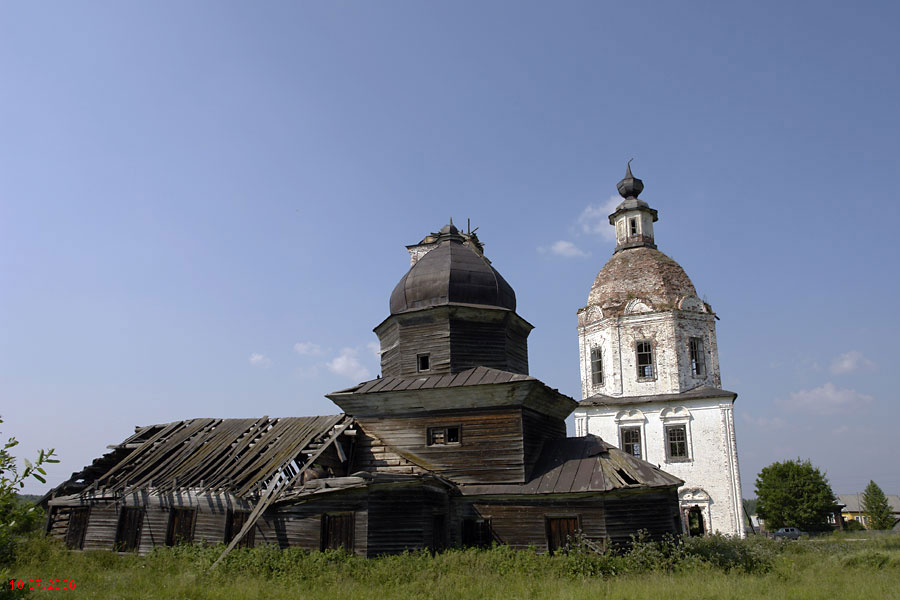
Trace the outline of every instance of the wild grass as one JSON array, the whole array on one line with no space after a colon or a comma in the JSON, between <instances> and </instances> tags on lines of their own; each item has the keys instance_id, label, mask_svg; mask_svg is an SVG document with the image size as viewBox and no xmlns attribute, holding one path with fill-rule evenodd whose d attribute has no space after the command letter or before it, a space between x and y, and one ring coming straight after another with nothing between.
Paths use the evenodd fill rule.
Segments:
<instances>
[{"instance_id":1,"label":"wild grass","mask_svg":"<svg viewBox=\"0 0 900 600\"><path fill-rule=\"evenodd\" d=\"M15 562L1 569L2 580L75 580L75 590L39 590L0 596L10 598L234 599L285 598L323 599L462 598L610 598L614 599L657 598L725 599L900 598L900 536L859 539L843 535L789 543L759 538L739 540L715 536L658 542L637 539L630 552L597 554L578 546L567 554L549 555L497 546L491 549L450 550L433 556L423 551L368 560L338 552L315 552L267 547L236 550L213 573L208 570L222 547L185 546L159 549L145 557L108 552L72 552L41 536L20 542Z\"/></svg>"}]
</instances>

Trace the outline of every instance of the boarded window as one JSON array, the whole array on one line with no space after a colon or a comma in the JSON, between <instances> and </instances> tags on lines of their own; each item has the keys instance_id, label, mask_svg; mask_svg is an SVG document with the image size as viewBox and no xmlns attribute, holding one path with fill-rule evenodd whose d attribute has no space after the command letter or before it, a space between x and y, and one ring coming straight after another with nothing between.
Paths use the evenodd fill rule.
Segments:
<instances>
[{"instance_id":1,"label":"boarded window","mask_svg":"<svg viewBox=\"0 0 900 600\"><path fill-rule=\"evenodd\" d=\"M464 519L462 526L462 545L485 548L492 546L493 538L491 523L491 519Z\"/></svg>"},{"instance_id":2,"label":"boarded window","mask_svg":"<svg viewBox=\"0 0 900 600\"><path fill-rule=\"evenodd\" d=\"M592 384L595 386L603 386L603 374L602 355L601 348L596 347L591 349L591 368Z\"/></svg>"},{"instance_id":3,"label":"boarded window","mask_svg":"<svg viewBox=\"0 0 900 600\"><path fill-rule=\"evenodd\" d=\"M641 439L641 434L640 427L622 427L620 430L622 449L628 454L638 458L642 458Z\"/></svg>"},{"instance_id":4,"label":"boarded window","mask_svg":"<svg viewBox=\"0 0 900 600\"><path fill-rule=\"evenodd\" d=\"M238 535L245 525L249 516L249 511L229 511L226 520L226 526L224 543L229 544L234 537ZM236 547L241 547L252 548L255 544L255 527L252 527L247 533L238 543Z\"/></svg>"},{"instance_id":5,"label":"boarded window","mask_svg":"<svg viewBox=\"0 0 900 600\"><path fill-rule=\"evenodd\" d=\"M636 349L638 378L643 379L654 378L654 370L652 346L650 341L639 341L636 345Z\"/></svg>"},{"instance_id":6,"label":"boarded window","mask_svg":"<svg viewBox=\"0 0 900 600\"><path fill-rule=\"evenodd\" d=\"M191 543L193 540L193 534L194 518L196 513L195 509L173 508L171 510L166 539L166 544L172 546L180 544Z\"/></svg>"},{"instance_id":7,"label":"boarded window","mask_svg":"<svg viewBox=\"0 0 900 600\"><path fill-rule=\"evenodd\" d=\"M669 460L682 461L688 459L686 425L671 425L665 427L667 454Z\"/></svg>"},{"instance_id":8,"label":"boarded window","mask_svg":"<svg viewBox=\"0 0 900 600\"><path fill-rule=\"evenodd\" d=\"M701 377L706 375L705 354L703 341L701 338L691 337L689 340L691 367L692 375Z\"/></svg>"},{"instance_id":9,"label":"boarded window","mask_svg":"<svg viewBox=\"0 0 900 600\"><path fill-rule=\"evenodd\" d=\"M140 539L144 516L144 509L141 507L123 507L121 510L117 529L115 545L115 550L122 552L136 551L140 543Z\"/></svg>"},{"instance_id":10,"label":"boarded window","mask_svg":"<svg viewBox=\"0 0 900 600\"><path fill-rule=\"evenodd\" d=\"M548 550L552 553L558 550L566 548L579 531L578 517L548 517L546 520L546 527Z\"/></svg>"},{"instance_id":11,"label":"boarded window","mask_svg":"<svg viewBox=\"0 0 900 600\"><path fill-rule=\"evenodd\" d=\"M348 552L352 552L354 547L354 517L353 513L345 513L341 514L328 514L322 515L321 528L321 539L320 550L333 549L343 549Z\"/></svg>"},{"instance_id":12,"label":"boarded window","mask_svg":"<svg viewBox=\"0 0 900 600\"><path fill-rule=\"evenodd\" d=\"M90 509L89 507L78 507L70 509L65 542L67 546L72 549L82 549L88 522Z\"/></svg>"},{"instance_id":13,"label":"boarded window","mask_svg":"<svg viewBox=\"0 0 900 600\"><path fill-rule=\"evenodd\" d=\"M446 427L430 427L427 431L427 444L430 446L436 445L457 444L461 442L461 426L448 426Z\"/></svg>"}]
</instances>

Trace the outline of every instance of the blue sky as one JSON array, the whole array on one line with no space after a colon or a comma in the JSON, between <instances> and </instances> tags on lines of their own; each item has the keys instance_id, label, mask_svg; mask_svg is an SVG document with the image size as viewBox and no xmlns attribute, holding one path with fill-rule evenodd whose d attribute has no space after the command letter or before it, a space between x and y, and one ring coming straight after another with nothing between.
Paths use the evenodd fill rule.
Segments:
<instances>
[{"instance_id":1,"label":"blue sky","mask_svg":"<svg viewBox=\"0 0 900 600\"><path fill-rule=\"evenodd\" d=\"M646 187L642 197L660 212L655 234L660 249L679 261L717 313L723 385L739 393L736 418L744 496L751 497L756 473L774 460L807 457L827 472L836 493L858 492L872 478L890 494L900 493L896 382L892 360L900 333L894 303L899 293L896 238L900 109L896 3L714 3L480 2L428 3L172 2L57 4L6 1L0 9L0 410L3 434L20 438L20 457L54 445L63 460L49 472L54 485L128 435L134 426L202 416L311 415L338 411L323 395L377 374L373 327L388 315L388 294L409 266L405 247L449 221L476 225L490 259L517 291L519 314L536 326L529 344L531 373L577 399L580 392L575 314L614 247L605 217L628 158Z\"/></svg>"}]
</instances>

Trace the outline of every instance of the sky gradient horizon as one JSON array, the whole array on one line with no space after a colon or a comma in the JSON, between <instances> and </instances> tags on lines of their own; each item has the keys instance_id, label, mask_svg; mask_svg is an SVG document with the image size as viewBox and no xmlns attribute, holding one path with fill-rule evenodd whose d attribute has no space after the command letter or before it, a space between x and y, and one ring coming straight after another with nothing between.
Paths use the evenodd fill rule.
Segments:
<instances>
[{"instance_id":1,"label":"sky gradient horizon","mask_svg":"<svg viewBox=\"0 0 900 600\"><path fill-rule=\"evenodd\" d=\"M406 248L450 221L476 226L488 257L517 293L519 315L536 326L529 339L530 373L580 400L576 314L615 245L607 219L628 160L646 188L641 197L660 213L654 230L659 249L679 262L720 318L717 329L723 387L739 394L734 410L744 497L751 498L758 470L776 460L807 458L827 473L835 494L861 492L871 478L889 494L900 494L899 453L893 440L897 395L888 348L900 339L900 322L888 303L899 294L895 191L900 183L900 80L895 74L900 42L892 29L900 14L895 3L755 3L751 5L568 2L562 3L264 3L162 1L147 4L85 3L73 6L10 2L0 7L0 115L0 409L2 434L20 439L15 456L32 459L38 448L55 447L62 462L48 469L48 485L28 484L27 494L49 490L142 425L199 417L301 416L339 412L324 395L378 374L376 325L387 316L390 291L410 266Z\"/></svg>"}]
</instances>

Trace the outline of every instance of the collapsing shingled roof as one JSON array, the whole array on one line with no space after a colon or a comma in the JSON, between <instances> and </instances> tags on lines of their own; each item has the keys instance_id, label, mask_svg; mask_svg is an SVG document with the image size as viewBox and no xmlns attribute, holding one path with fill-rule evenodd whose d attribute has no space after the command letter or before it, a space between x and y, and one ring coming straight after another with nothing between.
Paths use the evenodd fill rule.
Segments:
<instances>
[{"instance_id":1,"label":"collapsing shingled roof","mask_svg":"<svg viewBox=\"0 0 900 600\"><path fill-rule=\"evenodd\" d=\"M624 452L593 435L581 437L559 439L547 441L535 466L531 481L524 484L492 484L459 486L464 495L495 495L591 493L643 488L665 488L682 485L683 481L663 471L652 464Z\"/></svg>"},{"instance_id":2,"label":"collapsing shingled roof","mask_svg":"<svg viewBox=\"0 0 900 600\"><path fill-rule=\"evenodd\" d=\"M53 496L93 492L125 494L138 489L150 488L159 493L170 492L176 489L193 488L199 491L225 491L244 498L255 495L276 480L293 479L304 466L304 459L321 450L337 438L333 434L336 428L348 425L351 419L345 414L331 416L243 419L222 419L202 418L137 428L134 434L119 444L109 447L113 450L53 490Z\"/></svg>"}]
</instances>

